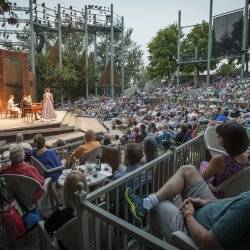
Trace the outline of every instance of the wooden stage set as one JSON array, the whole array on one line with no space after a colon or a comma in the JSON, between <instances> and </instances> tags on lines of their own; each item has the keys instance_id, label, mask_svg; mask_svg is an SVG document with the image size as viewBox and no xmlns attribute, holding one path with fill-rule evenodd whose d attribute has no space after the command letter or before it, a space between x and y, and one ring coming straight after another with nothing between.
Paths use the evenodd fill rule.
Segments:
<instances>
[{"instance_id":1,"label":"wooden stage set","mask_svg":"<svg viewBox=\"0 0 250 250\"><path fill-rule=\"evenodd\" d=\"M40 120L27 122L20 118L10 118L0 117L0 142L6 141L5 145L0 147L0 151L8 148L9 144L15 142L15 137L17 133L22 133L24 136L24 141L31 142L35 134L42 133L46 138L46 142L49 146L59 139L63 139L67 142L78 140L83 138L84 132L88 129L93 129L97 133L104 133L108 132L107 127L103 124L96 118L90 118L77 116L73 113L65 111L56 111L58 117L54 120L48 121L44 121Z\"/></svg>"}]
</instances>

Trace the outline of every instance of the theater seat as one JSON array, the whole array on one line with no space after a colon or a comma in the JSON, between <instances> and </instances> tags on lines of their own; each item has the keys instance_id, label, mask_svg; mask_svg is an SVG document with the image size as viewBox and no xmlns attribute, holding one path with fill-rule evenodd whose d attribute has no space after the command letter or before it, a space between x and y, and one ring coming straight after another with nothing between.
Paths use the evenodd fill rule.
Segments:
<instances>
[{"instance_id":1,"label":"theater seat","mask_svg":"<svg viewBox=\"0 0 250 250\"><path fill-rule=\"evenodd\" d=\"M207 128L204 134L204 138L207 149L209 150L212 157L218 155L222 154L226 154L225 150L221 145L220 147L219 142L217 138L216 127L217 126L211 126Z\"/></svg>"},{"instance_id":2,"label":"theater seat","mask_svg":"<svg viewBox=\"0 0 250 250\"><path fill-rule=\"evenodd\" d=\"M223 192L225 197L232 197L244 192L250 191L250 167L247 167L240 171L235 174L224 181L217 187L216 188L211 185L210 184L210 189L214 192Z\"/></svg>"}]
</instances>

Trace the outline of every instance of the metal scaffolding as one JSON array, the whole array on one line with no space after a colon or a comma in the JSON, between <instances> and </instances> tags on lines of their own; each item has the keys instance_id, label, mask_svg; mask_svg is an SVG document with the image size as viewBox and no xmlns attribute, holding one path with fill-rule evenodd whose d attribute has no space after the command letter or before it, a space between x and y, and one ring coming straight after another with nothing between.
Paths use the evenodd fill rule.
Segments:
<instances>
[{"instance_id":1,"label":"metal scaffolding","mask_svg":"<svg viewBox=\"0 0 250 250\"><path fill-rule=\"evenodd\" d=\"M209 17L209 30L208 47L207 54L200 54L197 47L192 55L182 55L181 50L181 42L180 40L183 28L190 28L196 25L181 26L181 11L178 12L178 22L177 26L178 30L177 45L177 70L176 74L177 84L181 83L180 82L180 69L181 65L188 64L194 64L196 69L197 64L203 62L207 62L207 85L209 85L211 81L211 61L218 61L223 59L226 57L222 57L212 58L213 25L213 18L241 10L244 10L243 27L242 43L241 48L241 53L238 55L230 55L225 58L231 59L234 58L241 58L241 70L240 79L241 83L243 83L248 47L248 10L249 0L245 0L245 8L240 8L236 10L228 12L213 16L213 4L214 0L210 0Z\"/></svg>"},{"instance_id":2,"label":"metal scaffolding","mask_svg":"<svg viewBox=\"0 0 250 250\"><path fill-rule=\"evenodd\" d=\"M12 40L13 34L18 35L26 35L28 39L25 47L29 49L30 53L30 63L34 79L36 76L36 69L35 65L36 59L36 33L43 32L52 32L57 35L59 56L58 61L59 68L63 66L63 55L62 32L66 30L68 32L79 32L84 33L85 49L85 67L86 75L85 88L86 98L89 98L89 81L88 73L89 67L88 63L89 51L89 37L92 36L94 41L94 56L95 78L95 95L98 95L98 83L97 60L97 43L98 35L105 35L106 39L106 65L108 64L110 56L111 66L111 75L110 79L111 95L114 98L114 33L120 33L123 45L122 48L121 79L122 84L121 88L124 92L124 18L120 16L113 11L113 3L110 7L93 5L85 5L83 10L77 10L70 6L67 8L59 4L54 8L47 7L45 3L41 3L37 0L29 0L29 6L25 7L18 7L15 3L10 5L10 11L11 15L15 15L18 29L6 29L5 24L9 22L4 14L0 12L0 24L2 23L2 27L0 26L0 34L4 34L3 39L0 39L0 45L11 49L17 46L24 46L24 44L18 41ZM83 85L81 90L83 94ZM20 13L22 17L18 17ZM21 25L23 29L19 29Z\"/></svg>"}]
</instances>

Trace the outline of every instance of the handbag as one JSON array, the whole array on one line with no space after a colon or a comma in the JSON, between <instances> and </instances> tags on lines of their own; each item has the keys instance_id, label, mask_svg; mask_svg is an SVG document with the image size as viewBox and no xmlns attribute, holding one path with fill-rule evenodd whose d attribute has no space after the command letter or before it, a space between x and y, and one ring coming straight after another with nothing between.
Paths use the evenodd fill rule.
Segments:
<instances>
[{"instance_id":1,"label":"handbag","mask_svg":"<svg viewBox=\"0 0 250 250\"><path fill-rule=\"evenodd\" d=\"M32 229L36 226L39 221L43 220L41 213L38 210L34 209L33 209L30 211L23 202L10 187L9 188L3 180L1 187L2 186L4 186L5 190L10 193L14 196L16 200L16 204L15 209L18 209L20 215L23 223L26 229L26 232Z\"/></svg>"},{"instance_id":2,"label":"handbag","mask_svg":"<svg viewBox=\"0 0 250 250\"><path fill-rule=\"evenodd\" d=\"M3 227L10 241L13 241L22 236L26 234L27 230L25 225L22 219L22 214L20 214L20 207L19 209L17 208L18 204L14 201L10 202L3 196L1 192L0 191L1 206L1 210L0 210ZM3 206L4 202L4 201L8 203L6 206Z\"/></svg>"},{"instance_id":3,"label":"handbag","mask_svg":"<svg viewBox=\"0 0 250 250\"><path fill-rule=\"evenodd\" d=\"M25 235L27 231L22 219L20 215L17 211L15 207L10 205L9 207L9 205L1 210L1 215L3 223L4 230L6 233L10 241L13 241L22 236Z\"/></svg>"}]
</instances>

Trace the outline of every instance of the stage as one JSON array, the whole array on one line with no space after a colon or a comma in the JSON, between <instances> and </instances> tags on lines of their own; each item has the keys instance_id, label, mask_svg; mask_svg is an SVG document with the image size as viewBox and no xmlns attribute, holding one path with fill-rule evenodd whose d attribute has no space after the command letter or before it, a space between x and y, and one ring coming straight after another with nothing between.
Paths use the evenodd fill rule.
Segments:
<instances>
[{"instance_id":1,"label":"stage","mask_svg":"<svg viewBox=\"0 0 250 250\"><path fill-rule=\"evenodd\" d=\"M40 128L47 126L51 127L56 126L60 126L62 123L67 111L56 111L57 117L55 120L49 120L45 121L41 120L33 121L28 121L30 122L25 121L21 118L6 118L4 117L0 118L0 132L15 131Z\"/></svg>"},{"instance_id":2,"label":"stage","mask_svg":"<svg viewBox=\"0 0 250 250\"><path fill-rule=\"evenodd\" d=\"M24 141L31 142L35 134L41 133L46 137L47 145L50 145L60 138L66 141L73 141L84 137L84 132L89 129L93 129L96 134L101 133L105 133L109 131L106 126L96 118L80 117L71 112L63 111L56 111L57 117L55 120L48 120L46 121L42 120L32 121L28 122L21 118L6 118L4 117L0 118L0 141L5 141L5 146L3 147L8 147L9 144L14 142L17 133L22 133L24 136Z\"/></svg>"}]
</instances>

